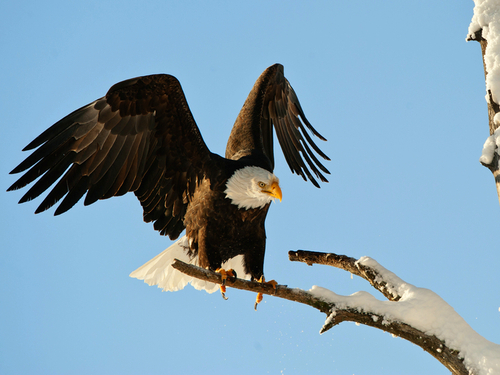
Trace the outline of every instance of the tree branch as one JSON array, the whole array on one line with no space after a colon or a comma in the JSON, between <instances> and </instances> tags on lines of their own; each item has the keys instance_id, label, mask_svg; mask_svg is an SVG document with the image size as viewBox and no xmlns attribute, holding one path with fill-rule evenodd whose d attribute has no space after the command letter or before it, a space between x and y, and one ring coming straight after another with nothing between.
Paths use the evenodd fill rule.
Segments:
<instances>
[{"instance_id":1,"label":"tree branch","mask_svg":"<svg viewBox=\"0 0 500 375\"><path fill-rule=\"evenodd\" d=\"M330 305L327 303L316 298L311 294L303 290L296 288L292 289L284 285L276 285L276 289L271 285L254 281L245 280L232 277L228 277L225 284L228 287L259 293L270 295L297 302L311 306L326 314L330 314ZM172 267L190 276L203 280L219 284L223 284L221 274L186 263L177 259L172 263Z\"/></svg>"},{"instance_id":2,"label":"tree branch","mask_svg":"<svg viewBox=\"0 0 500 375\"><path fill-rule=\"evenodd\" d=\"M311 306L326 314L327 318L320 332L323 333L344 321L351 321L377 328L407 340L419 346L437 359L454 374L468 375L473 373L468 371L459 355L459 351L447 347L444 341L433 335L429 335L401 320L390 319L382 314L364 306L358 306L354 303L345 303L355 295L346 297L333 294L339 298L326 298L321 292L322 288L314 287L308 292L297 288L289 288L284 285L277 285L275 289L270 285L230 277L226 281L226 286L249 291L271 295ZM397 284L398 277L387 271L383 273L380 272L383 267L377 268L378 263L366 257L357 260L347 256L330 253L320 253L300 250L295 252L289 252L290 260L304 262L309 265L316 264L324 264L343 269L367 280L373 287L381 292L391 301L395 303L401 299ZM220 274L185 263L179 260L175 260L172 267L190 276L211 282L221 284L222 279Z\"/></svg>"},{"instance_id":3,"label":"tree branch","mask_svg":"<svg viewBox=\"0 0 500 375\"><path fill-rule=\"evenodd\" d=\"M373 287L382 293L385 297L391 301L398 301L401 297L395 289L394 286L389 286L386 281L382 279L378 272L371 268L359 263L357 259L343 255L339 255L331 253L311 252L313 251L298 250L298 251L289 251L289 260L292 261L304 262L310 266L313 264L319 264L328 265L345 270L368 281Z\"/></svg>"}]
</instances>

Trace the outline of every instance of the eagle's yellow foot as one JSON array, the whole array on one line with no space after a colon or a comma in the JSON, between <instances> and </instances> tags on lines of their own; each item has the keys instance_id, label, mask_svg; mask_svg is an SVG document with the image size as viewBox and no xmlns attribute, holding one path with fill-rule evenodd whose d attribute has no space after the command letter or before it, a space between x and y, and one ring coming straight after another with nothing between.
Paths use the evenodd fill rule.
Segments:
<instances>
[{"instance_id":1,"label":"eagle's yellow foot","mask_svg":"<svg viewBox=\"0 0 500 375\"><path fill-rule=\"evenodd\" d=\"M220 285L220 289L222 297L226 300L229 299L225 296L226 288L225 284L228 277L236 277L236 274L233 269L225 270L221 268L219 268L214 272L220 273L221 275L222 280L222 284Z\"/></svg>"},{"instance_id":2,"label":"eagle's yellow foot","mask_svg":"<svg viewBox=\"0 0 500 375\"><path fill-rule=\"evenodd\" d=\"M274 280L273 280L266 282L264 276L260 276L262 277L258 280L258 282L263 283L270 285L272 285L275 290L278 283ZM258 304L262 301L263 297L263 295L262 293L258 293L256 299L255 306L254 304L254 309L257 310L257 308Z\"/></svg>"}]
</instances>

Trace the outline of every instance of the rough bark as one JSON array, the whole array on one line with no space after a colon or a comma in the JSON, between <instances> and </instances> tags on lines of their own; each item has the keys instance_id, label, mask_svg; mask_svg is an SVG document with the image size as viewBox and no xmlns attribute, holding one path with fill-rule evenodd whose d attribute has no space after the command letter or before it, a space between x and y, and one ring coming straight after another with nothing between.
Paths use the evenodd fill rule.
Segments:
<instances>
[{"instance_id":1,"label":"rough bark","mask_svg":"<svg viewBox=\"0 0 500 375\"><path fill-rule=\"evenodd\" d=\"M270 295L309 305L326 314L327 318L320 332L323 333L344 321L350 321L374 327L405 339L417 345L437 359L455 375L470 375L461 358L458 351L448 347L443 341L434 336L430 336L419 330L403 322L395 321L388 321L377 313L369 311L360 312L357 308L337 306L333 303L322 300L309 292L298 288L289 288L285 285L277 285L275 289L271 285L229 277L224 284L229 287ZM358 263L356 259L343 255L298 250L289 252L289 260L303 262L309 265L322 264L333 266L345 270L366 280L387 298L392 301L397 301L402 297L387 288L387 282L376 270ZM222 279L220 274L176 260L172 265L176 269L193 277L221 284Z\"/></svg>"},{"instance_id":2,"label":"rough bark","mask_svg":"<svg viewBox=\"0 0 500 375\"><path fill-rule=\"evenodd\" d=\"M487 90L487 105L489 124L489 131L491 136L500 125L494 122L494 117L496 113L500 112L500 107L498 103L494 102L493 97L491 90ZM500 203L500 181L499 160L498 153L495 153L492 161L490 164L480 163L489 169L492 173L494 177L498 196ZM485 55L488 43L487 40L482 37L482 30L480 30L473 35L474 36L468 38L467 41L474 40L479 42L481 47L485 80L487 77L488 73L485 60Z\"/></svg>"}]
</instances>

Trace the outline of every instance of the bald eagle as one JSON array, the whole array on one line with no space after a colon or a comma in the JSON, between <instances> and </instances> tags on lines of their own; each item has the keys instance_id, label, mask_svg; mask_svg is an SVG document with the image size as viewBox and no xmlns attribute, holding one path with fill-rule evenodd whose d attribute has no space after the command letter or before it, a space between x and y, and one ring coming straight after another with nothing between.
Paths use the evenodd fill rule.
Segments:
<instances>
[{"instance_id":1,"label":"bald eagle","mask_svg":"<svg viewBox=\"0 0 500 375\"><path fill-rule=\"evenodd\" d=\"M185 235L166 250L133 272L131 276L170 291L180 290L189 282L196 288L212 292L218 289L217 285L190 278L169 266L175 258L213 270L232 268L240 278L262 280L266 236L264 224L271 200L283 198L278 179L274 174L273 126L290 170L319 187L317 180L328 182L322 173L330 173L319 161L315 154L329 160L312 140L306 128L319 138L325 140L311 125L305 116L293 89L285 77L282 64L275 64L265 70L257 80L236 120L229 137L224 158L211 152L202 137L189 108L179 81L171 75L162 74L139 77L120 82L111 87L105 96L69 114L42 133L22 151L37 149L10 173L26 172L8 190L17 190L37 180L18 203L32 200L54 185L35 213L45 211L62 199L54 214L58 215L68 210L86 194L84 204L89 205L99 200L134 192L142 205L144 222L153 222L154 229L174 240L185 230Z\"/></svg>"}]
</instances>

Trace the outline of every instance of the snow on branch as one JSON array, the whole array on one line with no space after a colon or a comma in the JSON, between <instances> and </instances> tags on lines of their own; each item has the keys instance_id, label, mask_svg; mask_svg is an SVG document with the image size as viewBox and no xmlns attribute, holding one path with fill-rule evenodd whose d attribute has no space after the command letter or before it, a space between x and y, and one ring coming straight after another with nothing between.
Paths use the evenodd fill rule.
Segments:
<instances>
[{"instance_id":1,"label":"snow on branch","mask_svg":"<svg viewBox=\"0 0 500 375\"><path fill-rule=\"evenodd\" d=\"M499 200L500 202L500 89L500 2L497 0L475 0L474 13L468 30L467 41L474 40L478 41L481 46L486 84L486 98L488 109L489 125L490 135L484 144L480 162L485 166L490 169L494 176Z\"/></svg>"},{"instance_id":2,"label":"snow on branch","mask_svg":"<svg viewBox=\"0 0 500 375\"><path fill-rule=\"evenodd\" d=\"M389 300L383 302L367 292L357 292L349 296L341 296L323 287L315 286L307 291L278 284L275 289L270 285L230 277L226 282L226 286L249 291L271 295L311 306L326 314L327 318L320 332L323 333L344 321L351 321L377 328L407 340L419 346L436 358L454 374L467 374L482 375L500 373L500 346L487 340L475 332L454 309L433 291L411 285L383 267L373 259L366 257L356 259L342 255L298 250L289 252L290 260L303 262L309 265L316 264L324 264L343 269L365 279ZM175 260L172 266L180 271L197 278L216 283L222 283L220 274Z\"/></svg>"},{"instance_id":3,"label":"snow on branch","mask_svg":"<svg viewBox=\"0 0 500 375\"><path fill-rule=\"evenodd\" d=\"M483 57L486 79L486 90L491 93L491 100L496 103L500 103L500 61L497 60L500 53L500 5L498 0L475 0L474 13L468 31L466 41L475 40L479 42L488 41L484 45ZM489 101L490 99L487 95L486 99Z\"/></svg>"}]
</instances>

